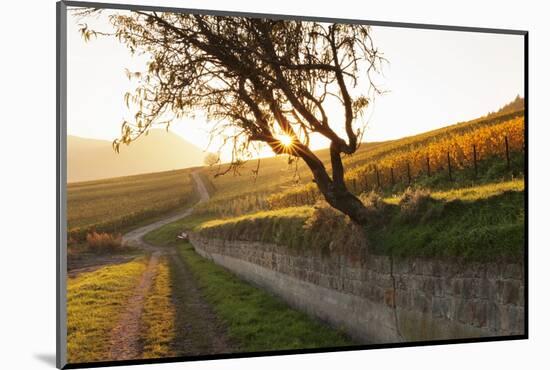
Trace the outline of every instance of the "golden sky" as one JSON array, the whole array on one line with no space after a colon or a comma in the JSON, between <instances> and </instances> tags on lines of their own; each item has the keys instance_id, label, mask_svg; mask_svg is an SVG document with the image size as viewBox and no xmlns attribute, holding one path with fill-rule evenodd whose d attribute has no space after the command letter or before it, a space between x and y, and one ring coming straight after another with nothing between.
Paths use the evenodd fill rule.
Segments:
<instances>
[{"instance_id":1,"label":"golden sky","mask_svg":"<svg viewBox=\"0 0 550 370\"><path fill-rule=\"evenodd\" d=\"M478 117L498 108L511 100L518 94L523 95L524 80L523 37L516 35L486 34L467 32L411 29L375 26L372 35L375 44L389 61L378 80L379 85L388 92L376 99L374 109L370 112L365 141L378 141L399 138ZM133 71L142 70L147 58L143 56L132 57L124 46L114 38L100 37L85 44L79 33L78 23L84 22L93 28L101 30L110 30L105 14L97 18L77 21L69 12L68 31L68 133L72 135L110 140L118 137L123 119L131 120L132 115L125 106L123 97L125 92L133 90L133 84L126 78L125 69ZM202 149L208 149L208 123L198 111L197 116L172 123L171 130ZM328 142L317 136L311 141L314 149L326 147ZM210 151L215 151L217 145L215 141ZM229 153L221 153L227 159Z\"/></svg>"}]
</instances>

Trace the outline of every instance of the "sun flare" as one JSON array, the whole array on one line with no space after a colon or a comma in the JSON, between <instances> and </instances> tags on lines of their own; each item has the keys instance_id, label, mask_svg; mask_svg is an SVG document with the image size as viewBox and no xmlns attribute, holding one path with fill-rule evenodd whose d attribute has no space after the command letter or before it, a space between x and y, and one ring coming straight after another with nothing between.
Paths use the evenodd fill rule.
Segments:
<instances>
[{"instance_id":1,"label":"sun flare","mask_svg":"<svg viewBox=\"0 0 550 370\"><path fill-rule=\"evenodd\" d=\"M287 147L288 147L292 146L293 142L293 140L291 136L286 134L282 134L278 136L278 139L282 146Z\"/></svg>"}]
</instances>

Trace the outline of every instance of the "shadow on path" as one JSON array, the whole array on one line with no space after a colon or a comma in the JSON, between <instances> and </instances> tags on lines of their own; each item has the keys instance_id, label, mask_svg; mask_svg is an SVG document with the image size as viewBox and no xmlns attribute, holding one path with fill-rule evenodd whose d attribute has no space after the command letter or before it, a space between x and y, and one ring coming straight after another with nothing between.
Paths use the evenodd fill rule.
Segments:
<instances>
[{"instance_id":1,"label":"shadow on path","mask_svg":"<svg viewBox=\"0 0 550 370\"><path fill-rule=\"evenodd\" d=\"M175 252L170 254L171 279L173 292L173 301L176 312L175 323L175 329L176 335L172 344L172 349L177 356L203 355L209 354L232 353L236 351L235 345L228 340L226 327L217 317L208 303L204 300L199 286L183 260Z\"/></svg>"}]
</instances>

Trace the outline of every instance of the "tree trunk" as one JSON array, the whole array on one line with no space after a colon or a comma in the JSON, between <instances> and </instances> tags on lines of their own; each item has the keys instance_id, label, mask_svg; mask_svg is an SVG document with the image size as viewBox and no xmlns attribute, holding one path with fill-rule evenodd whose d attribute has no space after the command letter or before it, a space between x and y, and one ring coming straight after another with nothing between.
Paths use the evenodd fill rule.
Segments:
<instances>
[{"instance_id":1,"label":"tree trunk","mask_svg":"<svg viewBox=\"0 0 550 370\"><path fill-rule=\"evenodd\" d=\"M363 226L367 224L366 212L366 208L362 202L353 194L347 189L343 180L343 169L340 158L332 146L331 149L331 154L333 170L333 179L330 178L323 163L307 146L299 145L297 151L308 166L312 173L317 186L327 202L334 208L340 211L351 218L356 223Z\"/></svg>"},{"instance_id":2,"label":"tree trunk","mask_svg":"<svg viewBox=\"0 0 550 370\"><path fill-rule=\"evenodd\" d=\"M348 216L356 223L363 226L367 226L366 208L362 202L353 194L346 189L345 191L332 191L322 192L326 200L333 208L337 209Z\"/></svg>"}]
</instances>

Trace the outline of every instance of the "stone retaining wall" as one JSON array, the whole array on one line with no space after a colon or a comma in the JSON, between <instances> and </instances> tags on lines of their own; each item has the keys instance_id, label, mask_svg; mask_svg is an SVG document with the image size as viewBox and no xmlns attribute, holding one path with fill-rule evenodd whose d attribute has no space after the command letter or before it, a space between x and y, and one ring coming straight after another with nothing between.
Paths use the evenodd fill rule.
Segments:
<instances>
[{"instance_id":1,"label":"stone retaining wall","mask_svg":"<svg viewBox=\"0 0 550 370\"><path fill-rule=\"evenodd\" d=\"M460 264L433 260L411 259L397 259L393 261L387 256L370 255L365 250L344 254L334 252L327 256L318 251L306 250L292 250L284 246L246 241L233 241L205 238L193 233L189 238L199 254L232 271L243 278L281 297L290 304L348 332L351 336L364 343L380 343L511 335L524 333L524 291L523 266L516 264Z\"/></svg>"}]
</instances>

